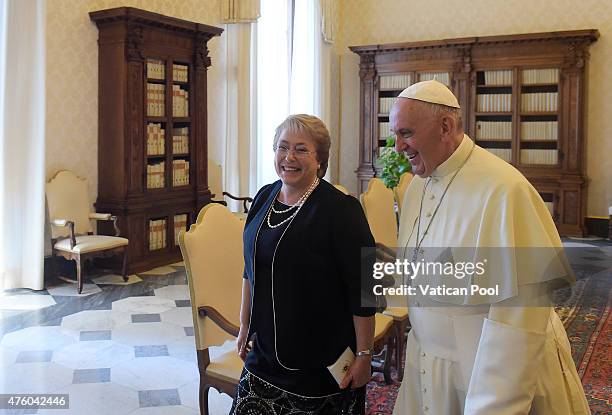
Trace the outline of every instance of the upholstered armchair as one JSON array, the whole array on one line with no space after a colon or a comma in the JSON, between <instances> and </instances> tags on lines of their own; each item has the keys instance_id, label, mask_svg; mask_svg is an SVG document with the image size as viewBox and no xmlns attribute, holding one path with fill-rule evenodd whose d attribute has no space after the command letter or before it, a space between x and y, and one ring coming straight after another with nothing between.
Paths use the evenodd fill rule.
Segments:
<instances>
[{"instance_id":1,"label":"upholstered armchair","mask_svg":"<svg viewBox=\"0 0 612 415\"><path fill-rule=\"evenodd\" d=\"M117 218L107 213L97 213L91 212L88 194L88 187L86 179L79 178L72 171L64 170L58 172L46 185L46 195L50 218L53 255L76 261L77 284L78 294L82 293L83 285L83 269L85 261L94 258L122 255L122 268L121 272L125 281L127 281L127 251L128 239L119 237L119 230L116 222ZM93 233L92 221L113 221L116 236L97 235Z\"/></svg>"},{"instance_id":2,"label":"upholstered armchair","mask_svg":"<svg viewBox=\"0 0 612 415\"><path fill-rule=\"evenodd\" d=\"M242 236L244 223L225 207L219 204L208 204L202 208L195 223L190 228L188 232L180 232L179 243L185 264L192 307L200 382L199 396L201 415L208 415L208 391L212 387L233 397L243 368L243 363L234 347L224 353L209 352L210 347L219 346L229 340L235 340L239 332L241 295L243 280L242 276L244 265Z\"/></svg>"}]
</instances>

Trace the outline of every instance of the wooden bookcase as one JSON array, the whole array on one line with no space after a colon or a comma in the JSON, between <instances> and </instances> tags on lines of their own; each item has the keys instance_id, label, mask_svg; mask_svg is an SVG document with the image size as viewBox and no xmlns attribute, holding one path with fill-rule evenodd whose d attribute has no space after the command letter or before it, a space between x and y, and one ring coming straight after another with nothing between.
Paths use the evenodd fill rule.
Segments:
<instances>
[{"instance_id":1,"label":"wooden bookcase","mask_svg":"<svg viewBox=\"0 0 612 415\"><path fill-rule=\"evenodd\" d=\"M349 47L360 56L360 163L357 172L360 192L366 191L368 180L380 174L375 161L389 134L388 114L391 103L404 88L416 82L434 78L448 86L457 96L463 111L464 130L476 143L509 162L522 172L540 193L562 235L583 236L586 205L587 183L585 162L587 69L590 44L600 36L597 30L572 31L450 39L445 40Z\"/></svg>"},{"instance_id":2,"label":"wooden bookcase","mask_svg":"<svg viewBox=\"0 0 612 415\"><path fill-rule=\"evenodd\" d=\"M208 203L211 196L207 181L207 69L211 64L207 44L210 39L221 34L222 29L128 7L122 7L89 13L99 30L99 88L98 187L97 210L117 215L122 236L129 238L128 264L130 272L138 272L152 267L179 261L181 256L176 237L179 231L194 222L201 207Z\"/></svg>"}]
</instances>

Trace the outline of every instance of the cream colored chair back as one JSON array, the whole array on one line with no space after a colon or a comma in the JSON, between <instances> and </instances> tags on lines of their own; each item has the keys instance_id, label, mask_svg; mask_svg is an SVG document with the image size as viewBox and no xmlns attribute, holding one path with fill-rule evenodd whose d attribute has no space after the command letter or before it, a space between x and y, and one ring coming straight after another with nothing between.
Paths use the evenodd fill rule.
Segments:
<instances>
[{"instance_id":1,"label":"cream colored chair back","mask_svg":"<svg viewBox=\"0 0 612 415\"><path fill-rule=\"evenodd\" d=\"M342 192L347 195L350 195L349 190L348 192L347 188L340 184L334 184L334 187Z\"/></svg>"},{"instance_id":2,"label":"cream colored chair back","mask_svg":"<svg viewBox=\"0 0 612 415\"><path fill-rule=\"evenodd\" d=\"M397 247L397 239L398 229L394 205L394 198L393 191L385 186L382 180L373 177L369 182L366 192L359 197L364 210L372 233L376 242L381 243L389 247Z\"/></svg>"},{"instance_id":3,"label":"cream colored chair back","mask_svg":"<svg viewBox=\"0 0 612 415\"><path fill-rule=\"evenodd\" d=\"M220 328L209 318L201 318L198 314L198 308L204 306L212 307L233 325L240 327L240 307L244 265L242 236L244 223L235 217L225 206L218 204L208 204L200 212L196 221L187 232L180 232L179 242L185 263L192 306L197 350L202 350L212 346L217 346L235 338Z\"/></svg>"},{"instance_id":4,"label":"cream colored chair back","mask_svg":"<svg viewBox=\"0 0 612 415\"><path fill-rule=\"evenodd\" d=\"M207 164L208 172L208 184L209 188L215 199L221 200L223 199L222 172L222 166L209 159L208 160L208 166Z\"/></svg>"},{"instance_id":5,"label":"cream colored chair back","mask_svg":"<svg viewBox=\"0 0 612 415\"><path fill-rule=\"evenodd\" d=\"M56 219L65 219L75 222L75 234L86 234L93 231L89 217L91 209L88 193L88 185L86 179L80 178L70 171L66 170L61 170L50 180L46 183L46 195L49 212L49 219L52 221ZM70 234L68 227L52 226L52 238L68 237Z\"/></svg>"},{"instance_id":6,"label":"cream colored chair back","mask_svg":"<svg viewBox=\"0 0 612 415\"><path fill-rule=\"evenodd\" d=\"M401 213L401 210L403 203L406 191L414 176L411 172L407 172L402 174L399 181L398 186L393 189L394 194L398 207L398 209Z\"/></svg>"}]
</instances>

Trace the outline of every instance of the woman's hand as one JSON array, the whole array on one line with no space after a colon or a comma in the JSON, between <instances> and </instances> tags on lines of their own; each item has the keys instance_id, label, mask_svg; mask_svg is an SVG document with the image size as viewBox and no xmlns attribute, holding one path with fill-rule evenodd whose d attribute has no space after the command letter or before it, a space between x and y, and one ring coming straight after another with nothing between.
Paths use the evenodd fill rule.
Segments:
<instances>
[{"instance_id":1,"label":"woman's hand","mask_svg":"<svg viewBox=\"0 0 612 415\"><path fill-rule=\"evenodd\" d=\"M340 385L340 389L345 389L350 385L353 390L363 386L368 383L371 378L371 355L357 356L349 368L345 376Z\"/></svg>"},{"instance_id":2,"label":"woman's hand","mask_svg":"<svg viewBox=\"0 0 612 415\"><path fill-rule=\"evenodd\" d=\"M237 353L244 362L246 359L247 353L250 351L247 342L248 331L247 326L241 325L239 333L236 341Z\"/></svg>"},{"instance_id":3,"label":"woman's hand","mask_svg":"<svg viewBox=\"0 0 612 415\"><path fill-rule=\"evenodd\" d=\"M243 277L241 306L240 315L240 326L239 333L236 340L237 353L244 362L249 351L250 351L247 342L250 322L251 290L249 280Z\"/></svg>"}]
</instances>

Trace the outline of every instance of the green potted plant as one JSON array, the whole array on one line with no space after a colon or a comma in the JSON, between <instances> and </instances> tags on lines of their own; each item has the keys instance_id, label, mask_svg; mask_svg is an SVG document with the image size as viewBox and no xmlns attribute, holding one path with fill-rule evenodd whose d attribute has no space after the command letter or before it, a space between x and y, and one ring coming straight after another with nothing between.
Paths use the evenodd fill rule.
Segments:
<instances>
[{"instance_id":1,"label":"green potted plant","mask_svg":"<svg viewBox=\"0 0 612 415\"><path fill-rule=\"evenodd\" d=\"M382 175L381 177L386 187L391 189L395 187L399 184L400 176L406 172L410 172L412 168L408 159L404 153L398 153L395 149L395 140L393 136L389 136L386 141L385 147L381 148L377 163L382 169Z\"/></svg>"}]
</instances>

